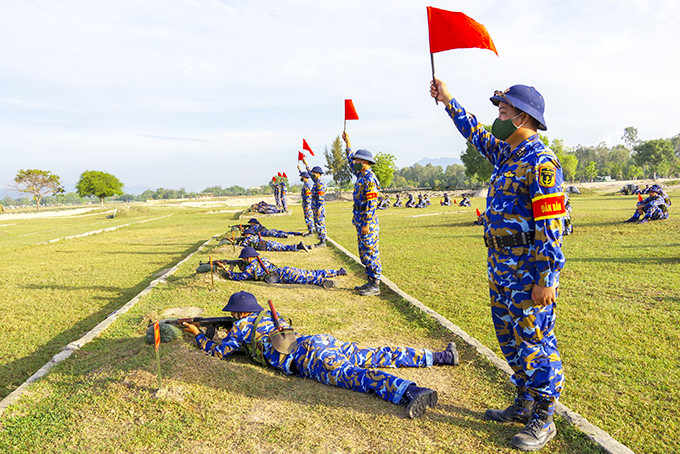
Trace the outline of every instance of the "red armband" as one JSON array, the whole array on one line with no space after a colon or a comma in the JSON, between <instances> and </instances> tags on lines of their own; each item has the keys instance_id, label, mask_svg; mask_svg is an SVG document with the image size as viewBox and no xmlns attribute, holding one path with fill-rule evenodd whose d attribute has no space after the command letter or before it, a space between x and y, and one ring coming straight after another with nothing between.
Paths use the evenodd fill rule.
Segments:
<instances>
[{"instance_id":1,"label":"red armband","mask_svg":"<svg viewBox=\"0 0 680 454\"><path fill-rule=\"evenodd\" d=\"M532 208L535 221L560 217L566 213L566 210L564 202L564 193L556 193L554 194L547 194L538 196L532 199Z\"/></svg>"},{"instance_id":2,"label":"red armband","mask_svg":"<svg viewBox=\"0 0 680 454\"><path fill-rule=\"evenodd\" d=\"M366 194L366 199L369 200L376 199L377 197L377 192L369 192L367 193Z\"/></svg>"}]
</instances>

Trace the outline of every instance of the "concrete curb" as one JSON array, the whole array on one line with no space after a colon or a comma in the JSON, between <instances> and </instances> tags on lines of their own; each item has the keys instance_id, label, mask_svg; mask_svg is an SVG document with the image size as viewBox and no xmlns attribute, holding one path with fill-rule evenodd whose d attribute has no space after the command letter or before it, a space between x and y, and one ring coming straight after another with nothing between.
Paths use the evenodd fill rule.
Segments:
<instances>
[{"instance_id":1,"label":"concrete curb","mask_svg":"<svg viewBox=\"0 0 680 454\"><path fill-rule=\"evenodd\" d=\"M140 224L172 216L172 214L159 217L136 222L132 223L123 224L116 226L87 232L80 234L59 238L37 243L39 245L54 243L59 241L71 239L84 237L96 234L117 230L117 229L131 225Z\"/></svg>"},{"instance_id":2,"label":"concrete curb","mask_svg":"<svg viewBox=\"0 0 680 454\"><path fill-rule=\"evenodd\" d=\"M141 297L147 294L155 287L159 284L166 282L168 277L175 273L181 265L203 249L214 239L220 235L218 233L205 242L194 251L171 268L167 270L160 276L154 280L143 290L124 305L109 315L101 322L91 330L80 338L63 347L62 351L54 355L49 361L17 388L0 402L0 417L5 412L6 408L17 401L28 389L31 384L43 377L56 365L69 357L76 351L102 333L120 316L128 311L139 301Z\"/></svg>"},{"instance_id":3,"label":"concrete curb","mask_svg":"<svg viewBox=\"0 0 680 454\"><path fill-rule=\"evenodd\" d=\"M444 327L459 337L466 343L475 349L478 354L486 358L508 375L512 375L513 371L505 360L501 359L492 351L462 329L402 290L393 282L383 275L380 280L387 287L413 305L432 317ZM616 440L606 432L588 421L583 417L562 404L558 402L556 410L557 414L561 416L588 436L593 441L602 447L605 452L612 454L635 454L632 450ZM327 241L350 258L362 266L360 259L331 238L327 237Z\"/></svg>"}]
</instances>

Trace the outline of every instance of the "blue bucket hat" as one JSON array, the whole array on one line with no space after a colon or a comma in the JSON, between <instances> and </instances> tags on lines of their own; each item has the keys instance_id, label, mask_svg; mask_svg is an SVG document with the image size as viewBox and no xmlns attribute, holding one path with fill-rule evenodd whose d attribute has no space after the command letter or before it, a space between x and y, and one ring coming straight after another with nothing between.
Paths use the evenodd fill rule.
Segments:
<instances>
[{"instance_id":1,"label":"blue bucket hat","mask_svg":"<svg viewBox=\"0 0 680 454\"><path fill-rule=\"evenodd\" d=\"M250 223L260 224L260 223L256 218L252 218L247 222Z\"/></svg>"},{"instance_id":2,"label":"blue bucket hat","mask_svg":"<svg viewBox=\"0 0 680 454\"><path fill-rule=\"evenodd\" d=\"M490 99L492 103L497 107L501 101L526 113L539 122L538 130L547 130L546 124L544 118L545 101L541 94L532 86L518 84L512 86L503 92L495 91L494 94Z\"/></svg>"},{"instance_id":3,"label":"blue bucket hat","mask_svg":"<svg viewBox=\"0 0 680 454\"><path fill-rule=\"evenodd\" d=\"M252 228L248 228L242 233L245 235L249 234L254 235L258 234Z\"/></svg>"},{"instance_id":4,"label":"blue bucket hat","mask_svg":"<svg viewBox=\"0 0 680 454\"><path fill-rule=\"evenodd\" d=\"M228 312L260 312L264 310L257 302L256 298L253 294L243 291L232 294L228 301L228 304L221 310Z\"/></svg>"},{"instance_id":5,"label":"blue bucket hat","mask_svg":"<svg viewBox=\"0 0 680 454\"><path fill-rule=\"evenodd\" d=\"M361 149L356 151L353 157L355 159L362 159L367 161L372 164L375 164L375 161L371 152L367 150L363 149Z\"/></svg>"},{"instance_id":6,"label":"blue bucket hat","mask_svg":"<svg viewBox=\"0 0 680 454\"><path fill-rule=\"evenodd\" d=\"M320 166L316 166L311 169L312 174L313 173L317 173L322 174L324 173Z\"/></svg>"},{"instance_id":7,"label":"blue bucket hat","mask_svg":"<svg viewBox=\"0 0 680 454\"><path fill-rule=\"evenodd\" d=\"M300 172L300 177L305 178L310 178L310 176L308 172L304 171L305 172Z\"/></svg>"},{"instance_id":8,"label":"blue bucket hat","mask_svg":"<svg viewBox=\"0 0 680 454\"><path fill-rule=\"evenodd\" d=\"M663 192L662 188L657 184L655 184L651 186L648 191L653 192L660 194Z\"/></svg>"},{"instance_id":9,"label":"blue bucket hat","mask_svg":"<svg viewBox=\"0 0 680 454\"><path fill-rule=\"evenodd\" d=\"M259 253L253 248L248 246L242 249L240 253L239 258L243 259L245 258L258 257Z\"/></svg>"}]
</instances>

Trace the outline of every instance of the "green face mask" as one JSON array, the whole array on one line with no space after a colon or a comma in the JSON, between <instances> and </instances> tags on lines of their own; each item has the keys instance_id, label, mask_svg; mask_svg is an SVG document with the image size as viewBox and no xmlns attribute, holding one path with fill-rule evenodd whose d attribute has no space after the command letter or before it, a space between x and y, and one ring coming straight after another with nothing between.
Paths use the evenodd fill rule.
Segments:
<instances>
[{"instance_id":1,"label":"green face mask","mask_svg":"<svg viewBox=\"0 0 680 454\"><path fill-rule=\"evenodd\" d=\"M354 170L357 172L361 172L363 169L363 163L355 162L353 165Z\"/></svg>"},{"instance_id":2,"label":"green face mask","mask_svg":"<svg viewBox=\"0 0 680 454\"><path fill-rule=\"evenodd\" d=\"M495 119L491 131L492 135L498 139L504 141L508 139L513 133L519 129L519 127L515 126L513 122L514 119L522 114L519 114L511 119L505 120Z\"/></svg>"}]
</instances>

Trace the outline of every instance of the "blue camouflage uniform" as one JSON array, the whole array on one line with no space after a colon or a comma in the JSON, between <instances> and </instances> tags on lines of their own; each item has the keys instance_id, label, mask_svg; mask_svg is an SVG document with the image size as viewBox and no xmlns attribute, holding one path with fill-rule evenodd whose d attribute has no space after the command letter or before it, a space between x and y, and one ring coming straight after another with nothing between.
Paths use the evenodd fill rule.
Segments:
<instances>
[{"instance_id":1,"label":"blue camouflage uniform","mask_svg":"<svg viewBox=\"0 0 680 454\"><path fill-rule=\"evenodd\" d=\"M271 240L264 240L253 235L247 235L243 240L241 244L242 247L250 246L257 250L266 251L281 251L294 252L299 251L297 245L287 245Z\"/></svg>"},{"instance_id":2,"label":"blue camouflage uniform","mask_svg":"<svg viewBox=\"0 0 680 454\"><path fill-rule=\"evenodd\" d=\"M315 233L314 217L311 205L311 197L313 184L310 178L303 178L302 180L301 198L304 216L307 227L309 233Z\"/></svg>"},{"instance_id":3,"label":"blue camouflage uniform","mask_svg":"<svg viewBox=\"0 0 680 454\"><path fill-rule=\"evenodd\" d=\"M397 194L395 203L392 205L395 207L401 207L402 205L401 195L399 194Z\"/></svg>"},{"instance_id":4,"label":"blue camouflage uniform","mask_svg":"<svg viewBox=\"0 0 680 454\"><path fill-rule=\"evenodd\" d=\"M261 224L255 224L250 227L257 232L260 236L265 237L286 238L290 235L296 235L300 232L285 231L274 229L268 229Z\"/></svg>"},{"instance_id":5,"label":"blue camouflage uniform","mask_svg":"<svg viewBox=\"0 0 680 454\"><path fill-rule=\"evenodd\" d=\"M273 186L273 190L275 202L276 208L277 206L277 211L279 210L281 206L280 191L279 186L277 182L275 176L270 184Z\"/></svg>"},{"instance_id":6,"label":"blue camouflage uniform","mask_svg":"<svg viewBox=\"0 0 680 454\"><path fill-rule=\"evenodd\" d=\"M326 216L325 203L325 197L326 187L321 178L321 176L315 176L307 165L307 170L313 181L311 205L314 219L315 229L318 234L318 238L321 242L326 240L326 227L325 220Z\"/></svg>"},{"instance_id":7,"label":"blue camouflage uniform","mask_svg":"<svg viewBox=\"0 0 680 454\"><path fill-rule=\"evenodd\" d=\"M282 179L279 183L280 188L279 189L279 195L281 203L282 210L283 212L287 212L288 208L287 197L287 186L285 181Z\"/></svg>"},{"instance_id":8,"label":"blue camouflage uniform","mask_svg":"<svg viewBox=\"0 0 680 454\"><path fill-rule=\"evenodd\" d=\"M521 391L525 400L532 401L540 398L548 402L551 415L563 386L563 368L554 332L555 320L555 304L536 306L532 300L533 285L547 287L558 286L560 271L566 262L561 247L564 206L561 166L554 153L541 142L537 134L527 139L512 151L508 143L497 139L480 125L474 115L468 113L453 98L445 108L461 134L494 166L484 216L484 235L490 243L488 250L488 270L492 316L501 350L514 373L510 379ZM499 238L523 234L533 235L533 239L519 246L495 247L493 241Z\"/></svg>"},{"instance_id":9,"label":"blue camouflage uniform","mask_svg":"<svg viewBox=\"0 0 680 454\"><path fill-rule=\"evenodd\" d=\"M663 193L653 193L653 195L649 195L648 197L637 203L637 208L641 209L643 213L642 215L636 212L634 216L635 219L644 220L662 220L667 219L669 215L667 199L665 198Z\"/></svg>"},{"instance_id":10,"label":"blue camouflage uniform","mask_svg":"<svg viewBox=\"0 0 680 454\"><path fill-rule=\"evenodd\" d=\"M226 278L237 281L250 280L263 280L268 273L277 276L280 283L289 284L304 284L323 285L324 280L328 278L337 276L337 270L330 269L308 270L285 266L280 268L275 266L266 257L258 257L249 264L240 272L236 272L229 270L223 270Z\"/></svg>"},{"instance_id":11,"label":"blue camouflage uniform","mask_svg":"<svg viewBox=\"0 0 680 454\"><path fill-rule=\"evenodd\" d=\"M433 354L431 350L401 347L395 348L360 348L354 343L341 342L332 336L323 334L301 336L296 333L297 347L289 354L280 353L275 350L268 335L277 329L271 311L265 311L255 329L254 326L259 314L255 313L236 321L221 343L217 344L202 334L196 335L196 340L201 349L208 354L226 360L234 351L251 350L251 356L260 356L265 363L287 375L294 375L313 379L328 385L365 393L373 392L383 399L396 404L401 404L405 389L413 382L373 368L420 367L431 367L433 363ZM277 313L281 327L288 328L289 324ZM256 346L253 353L252 345Z\"/></svg>"},{"instance_id":12,"label":"blue camouflage uniform","mask_svg":"<svg viewBox=\"0 0 680 454\"><path fill-rule=\"evenodd\" d=\"M350 167L356 178L353 194L353 215L352 222L357 231L358 249L360 259L365 268L366 274L369 280L380 280L382 269L379 250L379 224L376 211L377 207L377 196L379 189L379 181L370 167L363 172L357 172L353 167L354 152L348 147L346 152ZM360 232L364 226L368 226L369 232L365 235Z\"/></svg>"}]
</instances>

